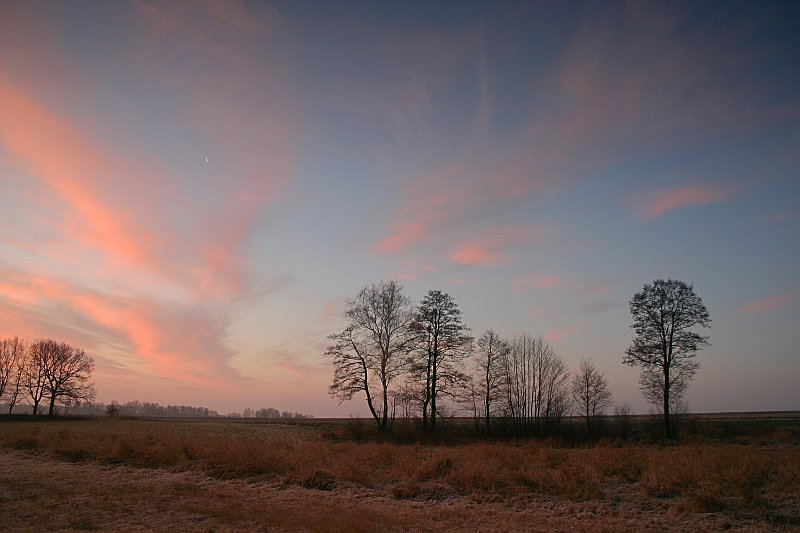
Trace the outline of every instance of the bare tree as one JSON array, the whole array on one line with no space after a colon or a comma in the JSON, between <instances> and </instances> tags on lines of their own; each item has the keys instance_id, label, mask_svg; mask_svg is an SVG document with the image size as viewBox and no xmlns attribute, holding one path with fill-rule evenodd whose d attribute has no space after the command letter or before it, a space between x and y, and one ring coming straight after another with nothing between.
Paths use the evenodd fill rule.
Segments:
<instances>
[{"instance_id":1,"label":"bare tree","mask_svg":"<svg viewBox=\"0 0 800 533\"><path fill-rule=\"evenodd\" d=\"M83 402L91 402L95 396L94 384L90 381L94 367L94 359L82 350L63 342L59 343L51 340L43 341L47 346L46 351L49 355L48 363L46 367L46 375L47 379L46 394L50 399L50 406L47 413L50 417L54 415L56 403L67 405L77 405Z\"/></svg>"},{"instance_id":2,"label":"bare tree","mask_svg":"<svg viewBox=\"0 0 800 533\"><path fill-rule=\"evenodd\" d=\"M463 383L461 392L458 396L458 402L465 406L466 410L470 413L474 424L474 429L477 434L482 416L482 397L479 385L473 376L467 375Z\"/></svg>"},{"instance_id":3,"label":"bare tree","mask_svg":"<svg viewBox=\"0 0 800 533\"><path fill-rule=\"evenodd\" d=\"M25 387L29 362L28 349L27 345L23 345L21 356L17 360L15 365L12 369L11 379L6 389L5 399L8 403L9 409L8 413L11 414L15 406L23 397L25 393Z\"/></svg>"},{"instance_id":4,"label":"bare tree","mask_svg":"<svg viewBox=\"0 0 800 533\"><path fill-rule=\"evenodd\" d=\"M490 421L493 405L502 398L502 386L504 382L504 375L505 359L508 355L509 347L508 343L502 339L492 330L487 330L477 341L476 363L477 371L476 384L482 406L482 414L485 420L486 432L490 431Z\"/></svg>"},{"instance_id":5,"label":"bare tree","mask_svg":"<svg viewBox=\"0 0 800 533\"><path fill-rule=\"evenodd\" d=\"M620 434L623 439L627 439L629 437L631 426L631 419L634 414L628 403L623 403L615 406L614 413L618 429Z\"/></svg>"},{"instance_id":6,"label":"bare tree","mask_svg":"<svg viewBox=\"0 0 800 533\"><path fill-rule=\"evenodd\" d=\"M82 400L91 401L94 397L94 386L88 381L93 367L93 360L83 352L68 345L47 339L35 342L29 347L27 359L20 372L22 386L32 406L34 415L38 414L40 403L45 397L49 398L49 414L53 415L55 402L61 401L65 403L78 402Z\"/></svg>"},{"instance_id":7,"label":"bare tree","mask_svg":"<svg viewBox=\"0 0 800 533\"><path fill-rule=\"evenodd\" d=\"M630 303L630 311L634 321L632 326L636 332L634 342L626 351L623 361L626 365L643 367L639 383L647 400L659 407L663 414L664 436L667 441L671 436L670 412L685 392L699 365L694 361L697 351L709 344L708 338L691 331L694 326L709 327L710 321L709 313L699 297L694 293L693 286L678 280L654 280L652 285L646 284L641 292L636 293Z\"/></svg>"},{"instance_id":8,"label":"bare tree","mask_svg":"<svg viewBox=\"0 0 800 533\"><path fill-rule=\"evenodd\" d=\"M415 317L414 327L418 335L419 351L420 358L414 366L424 385L422 407L423 429L436 432L437 402L441 396L454 396L459 387L465 383L466 378L463 362L471 352L473 339L468 333L469 329L462 322L460 309L450 295L438 290L431 290L421 302Z\"/></svg>"},{"instance_id":9,"label":"bare tree","mask_svg":"<svg viewBox=\"0 0 800 533\"><path fill-rule=\"evenodd\" d=\"M361 289L355 298L347 302L345 312L349 325L342 333L329 336L333 343L325 353L333 358L334 374L329 393L342 401L351 399L358 392L364 391L372 415L380 431L385 432L390 430L390 388L392 381L404 372L407 365L407 356L414 346L414 336L411 326L413 317L409 299L402 294L402 287L394 281L377 283Z\"/></svg>"},{"instance_id":10,"label":"bare tree","mask_svg":"<svg viewBox=\"0 0 800 533\"><path fill-rule=\"evenodd\" d=\"M381 429L381 418L375 408L370 386L372 358L365 343L354 335L354 327L350 326L340 333L328 335L328 339L333 343L327 347L326 356L333 358L333 381L329 388L329 394L338 397L340 401L351 400L358 392L364 392L369 410Z\"/></svg>"},{"instance_id":11,"label":"bare tree","mask_svg":"<svg viewBox=\"0 0 800 533\"><path fill-rule=\"evenodd\" d=\"M412 383L406 381L393 393L394 403L399 409L399 415L405 422L407 426L414 413L416 412L416 406L420 401L418 391Z\"/></svg>"},{"instance_id":12,"label":"bare tree","mask_svg":"<svg viewBox=\"0 0 800 533\"><path fill-rule=\"evenodd\" d=\"M9 338L0 340L0 400L7 399L12 409L18 398L21 387L21 375L27 353L27 347L24 341L15 336Z\"/></svg>"},{"instance_id":13,"label":"bare tree","mask_svg":"<svg viewBox=\"0 0 800 533\"><path fill-rule=\"evenodd\" d=\"M540 336L535 338L525 334L512 339L507 356L504 360L505 366L503 374L505 379L504 386L508 411L517 432L541 431L545 425L552 425L559 422L568 410L568 398L567 383L569 375L564 361L555 351L551 345Z\"/></svg>"},{"instance_id":14,"label":"bare tree","mask_svg":"<svg viewBox=\"0 0 800 533\"><path fill-rule=\"evenodd\" d=\"M577 373L572 377L572 391L573 401L578 413L586 419L587 431L591 435L596 418L603 415L606 408L610 406L612 396L605 378L588 358L580 361Z\"/></svg>"},{"instance_id":15,"label":"bare tree","mask_svg":"<svg viewBox=\"0 0 800 533\"><path fill-rule=\"evenodd\" d=\"M29 346L27 361L24 368L23 385L24 391L31 405L33 415L39 415L39 406L47 391L47 367L50 357L48 353L48 345L47 341L37 341Z\"/></svg>"}]
</instances>

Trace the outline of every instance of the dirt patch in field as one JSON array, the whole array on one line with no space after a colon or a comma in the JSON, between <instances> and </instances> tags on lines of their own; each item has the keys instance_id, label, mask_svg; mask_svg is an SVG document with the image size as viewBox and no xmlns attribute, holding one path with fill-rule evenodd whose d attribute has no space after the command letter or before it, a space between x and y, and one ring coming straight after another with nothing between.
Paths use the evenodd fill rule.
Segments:
<instances>
[{"instance_id":1,"label":"dirt patch in field","mask_svg":"<svg viewBox=\"0 0 800 533\"><path fill-rule=\"evenodd\" d=\"M310 487L238 479L222 480L194 472L169 472L164 470L74 463L33 456L24 451L1 451L0 456L0 514L5 532L62 531L346 531L663 531L731 530L766 531L779 529L747 516L736 520L717 512L694 513L678 510L679 503L670 499L640 500L625 482L613 487L603 500L577 502L534 494L502 498L484 494L458 494L450 492L442 499L426 497L433 486L420 481L420 487L411 487L400 498L385 489L368 489L352 483L338 483L333 487L326 472L311 476Z\"/></svg>"}]
</instances>

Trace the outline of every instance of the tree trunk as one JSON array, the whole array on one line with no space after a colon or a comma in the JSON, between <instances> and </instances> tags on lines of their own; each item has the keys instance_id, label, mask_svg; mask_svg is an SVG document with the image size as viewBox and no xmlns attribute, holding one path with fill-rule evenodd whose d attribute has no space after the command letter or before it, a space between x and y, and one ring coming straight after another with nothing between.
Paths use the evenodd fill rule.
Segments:
<instances>
[{"instance_id":1,"label":"tree trunk","mask_svg":"<svg viewBox=\"0 0 800 533\"><path fill-rule=\"evenodd\" d=\"M669 369L665 367L664 374L664 386L663 401L664 423L664 433L665 441L669 441L671 438L670 409L670 401L669 392L670 386L669 373Z\"/></svg>"},{"instance_id":2,"label":"tree trunk","mask_svg":"<svg viewBox=\"0 0 800 533\"><path fill-rule=\"evenodd\" d=\"M427 433L428 427L428 411L429 399L427 391L426 395L423 401L422 407L423 427L423 431Z\"/></svg>"},{"instance_id":3,"label":"tree trunk","mask_svg":"<svg viewBox=\"0 0 800 533\"><path fill-rule=\"evenodd\" d=\"M383 413L381 426L380 430L383 432L386 432L388 428L388 390L387 392L388 387L384 385L383 390Z\"/></svg>"},{"instance_id":4,"label":"tree trunk","mask_svg":"<svg viewBox=\"0 0 800 533\"><path fill-rule=\"evenodd\" d=\"M49 405L48 416L52 417L53 415L54 417L54 411L55 395L50 398Z\"/></svg>"},{"instance_id":5,"label":"tree trunk","mask_svg":"<svg viewBox=\"0 0 800 533\"><path fill-rule=\"evenodd\" d=\"M380 418L374 408L373 401L368 389L365 390L367 399L368 407L376 423L379 431L381 428L381 423Z\"/></svg>"},{"instance_id":6,"label":"tree trunk","mask_svg":"<svg viewBox=\"0 0 800 533\"><path fill-rule=\"evenodd\" d=\"M431 422L430 427L432 433L435 433L436 427L436 381L437 377L436 372L436 367L434 366L432 374L431 385Z\"/></svg>"},{"instance_id":7,"label":"tree trunk","mask_svg":"<svg viewBox=\"0 0 800 533\"><path fill-rule=\"evenodd\" d=\"M487 396L485 400L485 407L486 423L486 427L487 435L490 431L490 402L489 397L487 392Z\"/></svg>"}]
</instances>

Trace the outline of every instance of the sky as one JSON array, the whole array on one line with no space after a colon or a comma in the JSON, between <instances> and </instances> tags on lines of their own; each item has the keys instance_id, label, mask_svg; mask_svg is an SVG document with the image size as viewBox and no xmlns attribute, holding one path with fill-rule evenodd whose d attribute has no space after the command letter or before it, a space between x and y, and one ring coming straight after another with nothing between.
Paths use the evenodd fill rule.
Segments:
<instances>
[{"instance_id":1,"label":"sky","mask_svg":"<svg viewBox=\"0 0 800 533\"><path fill-rule=\"evenodd\" d=\"M633 340L628 302L647 282L670 278L692 283L711 315L710 346L698 353L699 371L685 397L692 412L800 409L800 4L793 2L148 2L80 2L0 2L0 337L55 338L78 346L94 357L98 401L145 401L206 406L224 413L268 406L320 416L366 415L362 398L340 404L326 393L332 377L326 337L345 328L344 303L366 285L393 278L416 303L432 288L450 293L475 337L490 328L507 337L524 333L544 336L572 368L587 357L606 375L616 402L644 414L649 408L638 390L638 369L622 366L623 353Z\"/></svg>"}]
</instances>

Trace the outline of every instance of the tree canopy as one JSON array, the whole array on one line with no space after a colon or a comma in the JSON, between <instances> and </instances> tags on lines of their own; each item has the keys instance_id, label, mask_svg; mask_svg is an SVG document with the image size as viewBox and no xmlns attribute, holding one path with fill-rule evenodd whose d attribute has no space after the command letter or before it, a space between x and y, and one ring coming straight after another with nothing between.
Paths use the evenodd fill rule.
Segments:
<instances>
[{"instance_id":1,"label":"tree canopy","mask_svg":"<svg viewBox=\"0 0 800 533\"><path fill-rule=\"evenodd\" d=\"M700 297L696 295L692 285L673 279L663 280L659 279L650 284L645 284L642 290L634 295L630 302L630 311L636 336L632 344L626 351L623 361L626 365L642 367L640 386L646 398L661 409L663 414L665 439L671 438L670 412L681 398L699 366L694 359L698 351L709 344L708 337L699 334L691 329L697 326L709 328L710 316Z\"/></svg>"}]
</instances>

